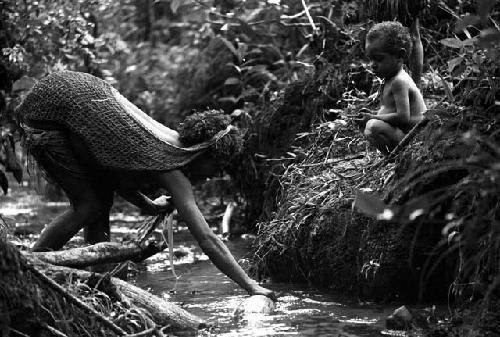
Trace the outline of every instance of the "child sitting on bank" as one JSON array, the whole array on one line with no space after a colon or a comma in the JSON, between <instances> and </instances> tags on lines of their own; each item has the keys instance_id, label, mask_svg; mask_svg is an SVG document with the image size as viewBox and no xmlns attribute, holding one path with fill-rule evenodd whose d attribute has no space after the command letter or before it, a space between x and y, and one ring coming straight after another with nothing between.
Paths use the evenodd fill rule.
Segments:
<instances>
[{"instance_id":1,"label":"child sitting on bank","mask_svg":"<svg viewBox=\"0 0 500 337\"><path fill-rule=\"evenodd\" d=\"M403 68L404 60L411 50L411 39L408 30L398 22L381 22L371 28L366 37L365 53L371 62L372 69L375 75L383 79L383 86L381 92L381 106L375 114L364 108L355 121L363 131L365 137L372 144L384 155L388 155L404 137L406 133L421 120L426 109L422 94L413 80Z\"/></svg>"}]
</instances>

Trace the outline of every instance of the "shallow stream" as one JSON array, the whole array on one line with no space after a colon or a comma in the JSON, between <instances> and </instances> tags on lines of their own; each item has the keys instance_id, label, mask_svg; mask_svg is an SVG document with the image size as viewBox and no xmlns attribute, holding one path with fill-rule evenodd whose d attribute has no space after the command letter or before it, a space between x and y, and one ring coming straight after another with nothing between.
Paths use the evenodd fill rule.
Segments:
<instances>
[{"instance_id":1,"label":"shallow stream","mask_svg":"<svg viewBox=\"0 0 500 337\"><path fill-rule=\"evenodd\" d=\"M175 270L178 278L174 277L166 261L168 257L157 256L154 260L146 262L146 268L137 275L135 283L180 305L190 312L203 318L214 326L211 330L199 335L208 336L360 336L402 335L395 332L384 330L385 317L391 314L395 307L386 307L374 305L360 305L355 300L298 285L282 284L265 284L277 293L279 299L275 313L269 316L255 315L243 320L235 320L234 311L246 297L246 293L216 269L210 261L203 258L198 248L191 248L195 242L183 240L177 244L184 245L183 251L195 251L176 261ZM226 243L237 259L241 259L248 251L249 241L241 239Z\"/></svg>"},{"instance_id":2,"label":"shallow stream","mask_svg":"<svg viewBox=\"0 0 500 337\"><path fill-rule=\"evenodd\" d=\"M143 263L134 265L135 271L134 276L129 281L159 296L174 302L194 314L206 320L212 327L207 330L199 332L198 336L340 336L344 337L357 336L405 336L402 332L384 330L385 319L398 305L384 306L369 304L359 304L357 300L298 285L282 284L265 284L277 293L279 300L274 314L267 316L251 316L243 320L235 320L234 311L246 297L246 293L220 272L214 266L201 251L187 230L181 227L174 234L174 246L175 254L174 267L177 277L172 272L167 252L155 255ZM0 196L0 214L15 231L17 245L29 246L36 238L44 224L70 205L66 202L46 202L28 187L14 187L7 196ZM134 237L136 229L145 218L129 207L114 207L112 218L112 240L118 240L124 237ZM245 257L249 251L252 238L248 235L226 243L237 259L245 266ZM81 243L81 236L76 236L69 245Z\"/></svg>"}]
</instances>

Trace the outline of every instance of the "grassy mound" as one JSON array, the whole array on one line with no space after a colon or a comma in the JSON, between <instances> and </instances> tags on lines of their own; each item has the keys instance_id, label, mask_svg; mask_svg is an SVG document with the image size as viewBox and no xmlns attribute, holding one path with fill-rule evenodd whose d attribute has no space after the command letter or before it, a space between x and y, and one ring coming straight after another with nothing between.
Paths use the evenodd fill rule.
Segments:
<instances>
[{"instance_id":1,"label":"grassy mound","mask_svg":"<svg viewBox=\"0 0 500 337\"><path fill-rule=\"evenodd\" d=\"M498 170L491 169L498 161L500 152L486 136L485 126L479 127L477 123L485 117L471 118L469 113L455 107L441 108L428 112L429 122L390 163L371 151L365 151L366 144L352 124L341 119L316 125L309 133L300 134L296 149L301 159L287 166L284 175L279 178L280 192L276 199L277 210L271 219L259 224L259 237L256 247L255 268L276 280L306 282L319 286L356 293L361 296L379 299L400 298L415 299L419 296L428 298L445 297L451 287L457 294L464 292L465 284L474 284L473 289L481 288L484 295L498 293L498 270L493 270L497 266L500 237L495 229L498 224L498 184L490 184L498 178ZM376 212L367 212L353 206L356 195L367 190L381 208ZM477 134L470 133L470 129L477 130Z\"/></svg>"},{"instance_id":2,"label":"grassy mound","mask_svg":"<svg viewBox=\"0 0 500 337\"><path fill-rule=\"evenodd\" d=\"M118 336L117 331L94 315L68 299L47 282L45 277L20 254L19 250L4 238L0 237L0 306L0 329L8 335L33 336ZM154 322L150 318L147 312L131 304L126 300L122 299L108 277L99 277L95 274L88 278L81 278L73 274L55 273L49 276L68 294L81 301L103 317L107 318L115 326L130 334L140 333L154 326Z\"/></svg>"},{"instance_id":3,"label":"grassy mound","mask_svg":"<svg viewBox=\"0 0 500 337\"><path fill-rule=\"evenodd\" d=\"M279 180L280 192L276 199L277 210L271 220L259 224L259 230L256 254L256 263L261 271L280 281L305 281L318 285L351 290L354 285L353 280L357 278L358 272L357 252L360 245L360 234L371 220L353 211L351 206L354 198L356 186L363 178L362 168L367 168L379 158L375 152L360 153L366 149L366 145L353 122L343 119L318 124L308 133L300 133L296 151L300 159L286 167L286 171Z\"/></svg>"}]
</instances>

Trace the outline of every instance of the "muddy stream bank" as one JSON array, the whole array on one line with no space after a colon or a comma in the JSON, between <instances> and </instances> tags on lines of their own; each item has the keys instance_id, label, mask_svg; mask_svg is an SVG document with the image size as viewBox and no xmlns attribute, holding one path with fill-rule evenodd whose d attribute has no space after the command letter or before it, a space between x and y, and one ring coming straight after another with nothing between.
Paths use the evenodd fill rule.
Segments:
<instances>
[{"instance_id":1,"label":"muddy stream bank","mask_svg":"<svg viewBox=\"0 0 500 337\"><path fill-rule=\"evenodd\" d=\"M299 285L269 283L265 285L277 293L279 299L275 313L269 316L250 316L242 320L235 319L234 312L247 294L218 271L198 247L186 228L178 227L174 233L174 263L176 278L171 269L167 251L156 255L141 263L131 266L129 281L181 306L190 312L201 317L214 326L210 330L199 332L199 336L377 336L385 335L394 336L404 336L403 332L384 330L385 318L401 304L383 305L360 303L355 299ZM0 197L0 213L16 235L14 243L20 246L28 247L34 242L45 223L62 212L69 206L67 202L47 202L27 185L20 187L13 183L8 195ZM135 230L145 218L134 209L122 203L118 203L113 209L111 230L113 241L135 237ZM253 237L244 234L241 238L226 242L235 257L245 266ZM79 245L83 239L78 234L68 245Z\"/></svg>"}]
</instances>

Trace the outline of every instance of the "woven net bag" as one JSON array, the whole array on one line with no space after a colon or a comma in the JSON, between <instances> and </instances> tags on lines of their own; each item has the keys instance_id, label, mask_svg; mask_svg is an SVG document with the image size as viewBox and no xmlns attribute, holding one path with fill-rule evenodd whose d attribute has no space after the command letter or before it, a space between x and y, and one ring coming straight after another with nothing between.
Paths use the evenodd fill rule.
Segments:
<instances>
[{"instance_id":1,"label":"woven net bag","mask_svg":"<svg viewBox=\"0 0 500 337\"><path fill-rule=\"evenodd\" d=\"M123 97L110 85L104 81L89 74L69 71L51 73L36 84L17 110L22 121L26 126L34 128L67 130L81 137L98 165L106 169L134 171L152 171L176 169L185 165L211 146L220 136L206 142L189 147L174 146L160 130L166 127L156 122Z\"/></svg>"}]
</instances>

